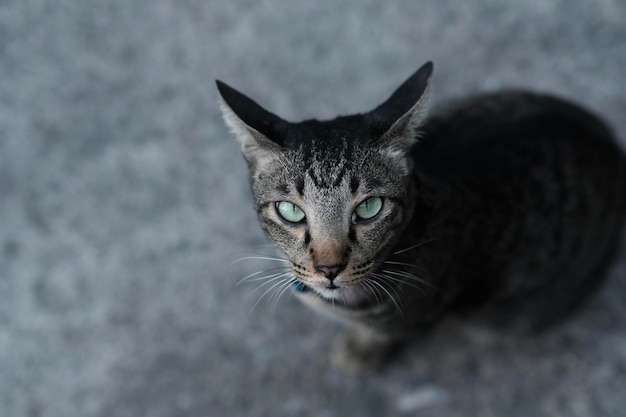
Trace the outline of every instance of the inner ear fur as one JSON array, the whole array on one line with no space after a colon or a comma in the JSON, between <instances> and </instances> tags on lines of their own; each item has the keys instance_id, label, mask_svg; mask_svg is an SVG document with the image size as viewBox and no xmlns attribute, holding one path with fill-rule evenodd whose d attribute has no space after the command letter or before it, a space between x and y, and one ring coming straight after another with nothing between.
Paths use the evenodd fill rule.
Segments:
<instances>
[{"instance_id":1,"label":"inner ear fur","mask_svg":"<svg viewBox=\"0 0 626 417\"><path fill-rule=\"evenodd\" d=\"M277 154L282 150L282 139L288 123L274 114L266 110L249 98L221 81L216 81L218 91L220 95L220 105L225 122L241 145L242 152L249 165L254 168L263 165L276 158Z\"/></svg>"}]
</instances>

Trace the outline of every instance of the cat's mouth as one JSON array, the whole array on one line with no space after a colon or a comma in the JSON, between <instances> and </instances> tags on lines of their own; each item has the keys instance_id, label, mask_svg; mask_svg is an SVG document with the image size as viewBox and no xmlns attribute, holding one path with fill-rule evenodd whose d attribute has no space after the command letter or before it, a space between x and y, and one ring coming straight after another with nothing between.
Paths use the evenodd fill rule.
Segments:
<instances>
[{"instance_id":1,"label":"cat's mouth","mask_svg":"<svg viewBox=\"0 0 626 417\"><path fill-rule=\"evenodd\" d=\"M368 294L361 285L353 285L351 286L344 286L340 287L336 286L332 289L324 287L314 289L315 293L330 303L344 307L355 307L361 305L364 301L368 299Z\"/></svg>"},{"instance_id":2,"label":"cat's mouth","mask_svg":"<svg viewBox=\"0 0 626 417\"><path fill-rule=\"evenodd\" d=\"M316 282L309 282L300 278L293 281L292 286L296 293L303 294L312 293L332 302L337 301L351 304L360 302L366 297L369 288L369 294L373 291L370 287L375 284L371 284L368 288L367 280L370 279L372 274L376 274L380 269L383 263L376 261L371 261L366 264L362 264L355 269L356 274L342 275L337 276L332 279L314 280ZM296 277L301 274L295 273Z\"/></svg>"},{"instance_id":3,"label":"cat's mouth","mask_svg":"<svg viewBox=\"0 0 626 417\"><path fill-rule=\"evenodd\" d=\"M336 301L339 305L352 306L357 305L367 298L368 294L367 287L361 283L367 278L363 277L351 280L347 283L335 282L328 282L324 284L314 285L305 283L299 280L293 281L292 286L296 293L301 294L313 294L320 297L325 300L334 304Z\"/></svg>"},{"instance_id":4,"label":"cat's mouth","mask_svg":"<svg viewBox=\"0 0 626 417\"><path fill-rule=\"evenodd\" d=\"M325 286L321 286L315 287L305 284L300 281L293 281L292 285L295 291L299 293L307 293L313 290L321 295L326 295L331 294L334 292L340 292L343 288L345 289L347 287L340 287L332 283L326 284Z\"/></svg>"}]
</instances>

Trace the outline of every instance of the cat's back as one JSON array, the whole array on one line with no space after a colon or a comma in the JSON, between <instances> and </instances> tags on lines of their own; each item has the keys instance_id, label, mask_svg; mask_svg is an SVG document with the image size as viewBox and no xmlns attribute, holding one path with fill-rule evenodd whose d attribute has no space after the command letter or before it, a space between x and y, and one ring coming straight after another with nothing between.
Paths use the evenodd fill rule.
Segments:
<instances>
[{"instance_id":1,"label":"cat's back","mask_svg":"<svg viewBox=\"0 0 626 417\"><path fill-rule=\"evenodd\" d=\"M626 159L611 131L601 119L578 105L551 96L524 92L505 92L474 97L454 104L434 115L425 125L423 143L415 148L414 155L418 169L461 181L477 192L518 189L520 193L554 194L558 188L567 195L561 195L562 201L572 196L597 201L607 201L613 208L626 210Z\"/></svg>"},{"instance_id":2,"label":"cat's back","mask_svg":"<svg viewBox=\"0 0 626 417\"><path fill-rule=\"evenodd\" d=\"M565 158L601 159L604 167L619 167L623 169L624 157L609 128L600 118L576 104L548 95L525 92L511 91L477 96L459 101L437 111L424 126L423 148L416 147L416 159L423 159L426 164L431 160L448 170L472 169L476 173L485 170L498 170L500 163L505 166L515 165L516 161L525 162L528 166L545 164L547 159L559 156ZM522 161L525 157L530 159Z\"/></svg>"},{"instance_id":3,"label":"cat's back","mask_svg":"<svg viewBox=\"0 0 626 417\"><path fill-rule=\"evenodd\" d=\"M598 216L599 223L609 216L621 225L626 214L626 159L611 131L600 118L580 106L552 96L523 92L505 92L473 97L456 103L437 113L425 124L423 140L413 151L418 171L445 182L459 184L488 205L501 205L522 217L562 216L566 208L582 217ZM583 223L589 219L577 219Z\"/></svg>"},{"instance_id":4,"label":"cat's back","mask_svg":"<svg viewBox=\"0 0 626 417\"><path fill-rule=\"evenodd\" d=\"M450 213L451 220L438 231L447 236L448 251L461 254L454 259L460 277L470 277L484 295L493 289L495 298L508 308L521 299L524 306L532 306L544 318L557 302L563 312L575 305L600 283L616 251L626 215L626 164L624 156L608 127L595 115L576 105L550 96L519 92L509 92L476 97L457 103L435 114L425 125L421 146L415 147L414 158L419 175L437 186L435 203L438 213ZM535 302L527 302L531 294L540 294Z\"/></svg>"}]
</instances>

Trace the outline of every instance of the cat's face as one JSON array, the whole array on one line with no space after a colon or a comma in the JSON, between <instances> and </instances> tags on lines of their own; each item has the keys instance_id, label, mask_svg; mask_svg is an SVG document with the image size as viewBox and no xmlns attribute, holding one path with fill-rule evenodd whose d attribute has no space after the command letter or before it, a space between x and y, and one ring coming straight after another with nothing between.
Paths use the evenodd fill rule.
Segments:
<instances>
[{"instance_id":1,"label":"cat's face","mask_svg":"<svg viewBox=\"0 0 626 417\"><path fill-rule=\"evenodd\" d=\"M263 227L269 237L291 262L293 273L302 283L329 298L342 294L336 289L357 286L364 277L374 272L376 261L381 259L411 212L409 161L401 161L376 148L362 148L343 146L330 155L319 147L327 148L323 139L310 144L287 150L266 165L251 177L256 204Z\"/></svg>"},{"instance_id":2,"label":"cat's face","mask_svg":"<svg viewBox=\"0 0 626 417\"><path fill-rule=\"evenodd\" d=\"M241 143L244 155L249 164L251 183L257 210L267 236L279 248L289 261L294 277L308 288L328 299L343 299L363 286L364 280L377 269L411 215L414 201L409 151L416 140L416 132L423 115L423 99L433 67L427 64L412 77L386 102L370 113L344 117L325 122L311 121L290 124L262 109L257 104L223 84L218 84L223 100L222 107L227 122Z\"/></svg>"}]
</instances>

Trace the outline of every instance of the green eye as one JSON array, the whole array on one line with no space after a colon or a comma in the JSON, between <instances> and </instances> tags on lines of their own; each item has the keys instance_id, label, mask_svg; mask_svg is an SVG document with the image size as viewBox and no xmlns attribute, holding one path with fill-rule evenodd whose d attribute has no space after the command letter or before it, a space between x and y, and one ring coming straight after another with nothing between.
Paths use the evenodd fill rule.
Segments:
<instances>
[{"instance_id":1,"label":"green eye","mask_svg":"<svg viewBox=\"0 0 626 417\"><path fill-rule=\"evenodd\" d=\"M355 222L372 219L381 211L383 204L383 199L380 197L370 197L358 205L355 210L353 217L353 221Z\"/></svg>"},{"instance_id":2,"label":"green eye","mask_svg":"<svg viewBox=\"0 0 626 417\"><path fill-rule=\"evenodd\" d=\"M281 217L288 222L293 223L301 223L305 219L305 215L303 211L296 205L290 202L285 201L281 201L275 203L276 210Z\"/></svg>"}]
</instances>

